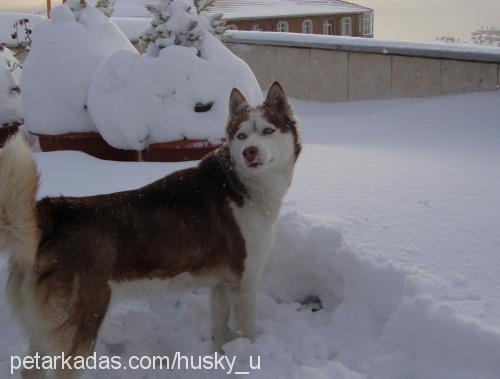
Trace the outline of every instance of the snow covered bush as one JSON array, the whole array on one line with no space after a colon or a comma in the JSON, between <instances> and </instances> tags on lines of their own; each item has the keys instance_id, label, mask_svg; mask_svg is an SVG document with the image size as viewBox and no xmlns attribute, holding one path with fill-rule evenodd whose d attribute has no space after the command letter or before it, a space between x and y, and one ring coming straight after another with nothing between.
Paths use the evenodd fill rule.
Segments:
<instances>
[{"instance_id":1,"label":"snow covered bush","mask_svg":"<svg viewBox=\"0 0 500 379\"><path fill-rule=\"evenodd\" d=\"M16 41L18 47L22 47L26 49L26 50L30 50L32 41L31 34L32 36L32 30L30 24L30 20L27 18L17 19L14 25L14 31L11 35L12 40Z\"/></svg>"},{"instance_id":2,"label":"snow covered bush","mask_svg":"<svg viewBox=\"0 0 500 379\"><path fill-rule=\"evenodd\" d=\"M95 125L87 111L87 100L89 87L93 74L100 63L119 48L131 51L136 51L124 34L101 12L83 0L69 0L66 4L53 8L51 19L41 22L34 30L32 48L23 68L22 86L26 125L31 132L50 135L77 132L96 131Z\"/></svg>"},{"instance_id":3,"label":"snow covered bush","mask_svg":"<svg viewBox=\"0 0 500 379\"><path fill-rule=\"evenodd\" d=\"M251 102L262 101L262 92L254 75L247 64L230 52L214 34L214 18L207 18L193 10L193 4L182 0L163 0L161 4L149 8L155 11L152 26L143 34L142 43L148 43L146 56L123 50L116 52L101 65L95 74L90 87L88 103L90 113L100 132L109 144L117 148L142 150L151 144L183 139L206 139L213 140L222 137L227 112L229 95L233 87L238 87Z\"/></svg>"},{"instance_id":4,"label":"snow covered bush","mask_svg":"<svg viewBox=\"0 0 500 379\"><path fill-rule=\"evenodd\" d=\"M200 3L200 1L196 1L195 8L192 3L182 0L161 0L160 4L149 4L145 6L153 15L151 26L142 33L139 37L140 46L145 49L147 54L154 56L158 56L161 49L173 45L179 45L196 48L199 54L203 38L204 31L209 31L216 36L220 36L224 31L224 26L220 14L211 15L199 14L203 7Z\"/></svg>"},{"instance_id":5,"label":"snow covered bush","mask_svg":"<svg viewBox=\"0 0 500 379\"><path fill-rule=\"evenodd\" d=\"M21 120L23 116L22 113L22 102L20 94L20 88L21 66L10 50L0 43L0 125Z\"/></svg>"},{"instance_id":6,"label":"snow covered bush","mask_svg":"<svg viewBox=\"0 0 500 379\"><path fill-rule=\"evenodd\" d=\"M99 10L108 17L111 17L112 13L113 13L114 9L115 0L98 0L95 6Z\"/></svg>"}]
</instances>

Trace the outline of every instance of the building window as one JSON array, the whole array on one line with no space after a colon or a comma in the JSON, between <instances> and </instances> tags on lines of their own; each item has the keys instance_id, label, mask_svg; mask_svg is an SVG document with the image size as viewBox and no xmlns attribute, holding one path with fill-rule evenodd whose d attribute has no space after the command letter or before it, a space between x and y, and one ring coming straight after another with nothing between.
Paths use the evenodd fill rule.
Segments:
<instances>
[{"instance_id":1,"label":"building window","mask_svg":"<svg viewBox=\"0 0 500 379\"><path fill-rule=\"evenodd\" d=\"M328 35L332 35L333 33L333 26L331 22L329 21L325 21L323 27L323 34Z\"/></svg>"},{"instance_id":2,"label":"building window","mask_svg":"<svg viewBox=\"0 0 500 379\"><path fill-rule=\"evenodd\" d=\"M264 31L264 26L260 24L254 24L251 29L251 30L256 31Z\"/></svg>"},{"instance_id":3,"label":"building window","mask_svg":"<svg viewBox=\"0 0 500 379\"><path fill-rule=\"evenodd\" d=\"M352 21L351 17L343 17L341 20L341 35L344 36L351 36L352 34Z\"/></svg>"},{"instance_id":4,"label":"building window","mask_svg":"<svg viewBox=\"0 0 500 379\"><path fill-rule=\"evenodd\" d=\"M280 32L288 32L289 30L289 26L287 22L285 21L279 21L277 25L277 31Z\"/></svg>"},{"instance_id":5,"label":"building window","mask_svg":"<svg viewBox=\"0 0 500 379\"><path fill-rule=\"evenodd\" d=\"M312 34L313 32L313 24L312 20L306 19L308 20L304 20L302 24L302 33L308 34Z\"/></svg>"},{"instance_id":6,"label":"building window","mask_svg":"<svg viewBox=\"0 0 500 379\"><path fill-rule=\"evenodd\" d=\"M360 18L360 26L359 30L362 35L372 35L373 33L373 14L372 12L368 12L363 14Z\"/></svg>"},{"instance_id":7,"label":"building window","mask_svg":"<svg viewBox=\"0 0 500 379\"><path fill-rule=\"evenodd\" d=\"M236 25L232 24L228 25L227 25L226 29L229 30L238 30L238 27Z\"/></svg>"}]
</instances>

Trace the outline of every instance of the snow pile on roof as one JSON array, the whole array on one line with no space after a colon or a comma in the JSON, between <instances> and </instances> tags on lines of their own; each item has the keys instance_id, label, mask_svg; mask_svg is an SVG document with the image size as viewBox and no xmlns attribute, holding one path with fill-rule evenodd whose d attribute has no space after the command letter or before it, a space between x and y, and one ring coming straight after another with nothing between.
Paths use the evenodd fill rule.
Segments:
<instances>
[{"instance_id":1,"label":"snow pile on roof","mask_svg":"<svg viewBox=\"0 0 500 379\"><path fill-rule=\"evenodd\" d=\"M0 45L0 125L22 119L22 102L19 90L20 80L22 70L17 60L9 49Z\"/></svg>"},{"instance_id":2,"label":"snow pile on roof","mask_svg":"<svg viewBox=\"0 0 500 379\"><path fill-rule=\"evenodd\" d=\"M213 140L223 136L223 128L227 115L229 94L233 87L237 87L253 102L260 102L262 98L261 90L254 75L246 63L234 55L215 37L206 31L200 51L201 55L197 56L196 49L173 45L162 49L158 57L144 56L127 51L117 51L100 66L93 79L89 94L89 111L99 130L109 144L117 148L141 150L151 144L187 138ZM197 106L206 107L205 111L195 110Z\"/></svg>"},{"instance_id":3,"label":"snow pile on roof","mask_svg":"<svg viewBox=\"0 0 500 379\"><path fill-rule=\"evenodd\" d=\"M261 0L257 1L251 0L216 0L208 9L208 13L222 13L225 19L236 20L234 19L257 18L267 18L283 16L294 16L311 15L334 14L359 13L371 11L371 9L347 2L339 0Z\"/></svg>"},{"instance_id":4,"label":"snow pile on roof","mask_svg":"<svg viewBox=\"0 0 500 379\"><path fill-rule=\"evenodd\" d=\"M18 20L23 19L29 19L29 26L32 30L40 23L46 19L47 17L38 15L25 13L5 12L0 12L0 42L4 42L8 46L18 46L18 41L25 41L25 36L24 31L21 27L18 32L18 38L12 38L12 34L14 31L14 25Z\"/></svg>"},{"instance_id":5,"label":"snow pile on roof","mask_svg":"<svg viewBox=\"0 0 500 379\"><path fill-rule=\"evenodd\" d=\"M54 7L51 19L41 22L34 31L32 48L24 65L22 80L23 99L25 107L25 121L28 128L32 133L51 134L61 134L71 132L79 132L96 131L95 125L88 113L86 105L91 78L99 64L112 53L121 48L131 51L136 51L123 33L103 14L90 5L83 9L73 12L68 5Z\"/></svg>"}]
</instances>

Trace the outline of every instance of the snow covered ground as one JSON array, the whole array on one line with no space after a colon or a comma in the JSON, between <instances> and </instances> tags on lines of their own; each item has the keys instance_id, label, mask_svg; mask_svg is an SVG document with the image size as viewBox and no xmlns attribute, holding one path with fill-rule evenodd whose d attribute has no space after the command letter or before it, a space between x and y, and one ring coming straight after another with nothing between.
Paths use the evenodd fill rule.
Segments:
<instances>
[{"instance_id":1,"label":"snow covered ground","mask_svg":"<svg viewBox=\"0 0 500 379\"><path fill-rule=\"evenodd\" d=\"M406 99L330 104L294 101L295 110L300 118L305 145L292 186L286 198L277 230L273 250L258 297L258 338L255 345L239 338L225 346L226 353L239 356L236 369L248 370L248 355L261 355L261 371L251 371L250 377L269 378L491 379L500 377L500 174L500 92L421 99ZM117 303L105 322L97 348L99 354L142 355L204 354L209 350L207 290L157 295ZM88 195L135 188L192 163L121 163L101 161L76 152L37 153L42 179L41 195ZM10 354L22 354L26 346L21 333L7 312L4 297L0 295L0 378L8 377ZM164 371L86 372L85 378L165 378ZM171 378L224 378L223 372L168 372ZM324 308L314 313L306 303L315 297L321 300ZM0 282L3 288L7 273L1 269Z\"/></svg>"}]
</instances>

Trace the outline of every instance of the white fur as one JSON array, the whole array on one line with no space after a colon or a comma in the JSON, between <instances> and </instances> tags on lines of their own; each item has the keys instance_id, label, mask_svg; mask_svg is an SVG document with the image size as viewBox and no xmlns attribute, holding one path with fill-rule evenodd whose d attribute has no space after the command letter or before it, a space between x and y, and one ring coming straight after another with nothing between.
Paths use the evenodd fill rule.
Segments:
<instances>
[{"instance_id":1,"label":"white fur","mask_svg":"<svg viewBox=\"0 0 500 379\"><path fill-rule=\"evenodd\" d=\"M10 140L0 154L0 250L7 249L11 255L11 259L24 266L29 266L34 262L38 241L38 229L34 211L36 194L38 186L38 177L36 165L30 149L19 132L15 137Z\"/></svg>"},{"instance_id":2,"label":"white fur","mask_svg":"<svg viewBox=\"0 0 500 379\"><path fill-rule=\"evenodd\" d=\"M246 255L243 275L239 284L235 286L226 283L212 288L212 331L214 338L214 348L220 351L227 336L228 331L227 326L231 304L234 303L236 307L235 322L238 335L254 340L256 336L256 322L255 318L256 292L264 264L269 254L275 222L278 216L283 198L291 183L295 158L293 134L289 133L281 133L278 129L274 134L266 135L262 133L265 128L277 128L265 119L259 110L252 109L248 120L242 123L238 131L246 134L247 138L243 140L233 139L230 144L231 154L237 173L248 191L249 199L245 200L244 206L240 207L236 204L231 204L231 209L245 241ZM259 149L262 165L258 167L249 167L243 155L244 149L252 145Z\"/></svg>"}]
</instances>

